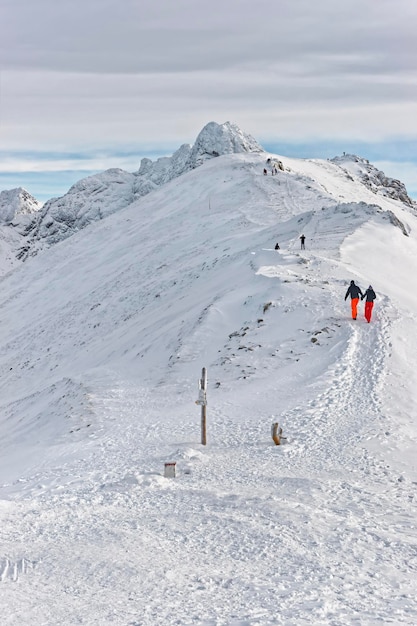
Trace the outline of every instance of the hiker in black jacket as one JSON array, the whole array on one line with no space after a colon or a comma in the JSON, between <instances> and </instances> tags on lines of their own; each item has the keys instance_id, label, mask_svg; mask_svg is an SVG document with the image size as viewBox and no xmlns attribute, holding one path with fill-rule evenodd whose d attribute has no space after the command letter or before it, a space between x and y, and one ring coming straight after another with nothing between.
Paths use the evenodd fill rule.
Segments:
<instances>
[{"instance_id":1,"label":"hiker in black jacket","mask_svg":"<svg viewBox=\"0 0 417 626\"><path fill-rule=\"evenodd\" d=\"M351 300L352 319L357 320L357 308L359 300L359 296L363 297L363 294L361 290L355 283L352 279L350 285L345 295L345 302L350 294Z\"/></svg>"},{"instance_id":2,"label":"hiker in black jacket","mask_svg":"<svg viewBox=\"0 0 417 626\"><path fill-rule=\"evenodd\" d=\"M371 285L370 284L368 288L362 296L362 301L366 296L365 309L365 317L368 323L370 323L371 319L373 306L374 304L374 300L376 299L376 295Z\"/></svg>"}]
</instances>

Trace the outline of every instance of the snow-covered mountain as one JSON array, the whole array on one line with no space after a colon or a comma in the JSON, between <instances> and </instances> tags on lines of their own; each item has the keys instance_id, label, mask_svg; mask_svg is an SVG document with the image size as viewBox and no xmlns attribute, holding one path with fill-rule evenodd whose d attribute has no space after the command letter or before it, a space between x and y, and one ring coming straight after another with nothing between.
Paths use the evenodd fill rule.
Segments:
<instances>
[{"instance_id":1,"label":"snow-covered mountain","mask_svg":"<svg viewBox=\"0 0 417 626\"><path fill-rule=\"evenodd\" d=\"M21 255L21 251L27 247L27 237L31 230L33 222L36 222L42 205L30 194L24 188L17 188L0 192L0 275L5 273L18 264L18 260ZM19 224L19 229L15 228L14 224Z\"/></svg>"},{"instance_id":2,"label":"snow-covered mountain","mask_svg":"<svg viewBox=\"0 0 417 626\"><path fill-rule=\"evenodd\" d=\"M41 204L23 188L17 188L12 190L8 190L0 192L0 223L2 224L9 223L18 216L25 215L31 215L39 211L41 207Z\"/></svg>"},{"instance_id":3,"label":"snow-covered mountain","mask_svg":"<svg viewBox=\"0 0 417 626\"><path fill-rule=\"evenodd\" d=\"M137 199L155 190L174 179L200 166L208 160L229 154L259 153L265 160L272 156L265 152L255 139L230 122L222 124L210 122L200 132L193 146L184 143L171 157L161 157L154 162L147 158L142 159L139 171L131 173L115 168L83 179L74 184L64 196L50 200L41 208L39 203L22 189L2 193L3 200L0 204L0 212L19 236L14 236L17 246L12 256L22 260L76 233L93 222L98 221L128 206ZM387 177L366 160L354 155L345 155L331 160L355 180L361 180L376 196L381 195L397 199L415 208L416 204L410 199L402 182ZM20 208L16 208L15 192L19 192Z\"/></svg>"},{"instance_id":4,"label":"snow-covered mountain","mask_svg":"<svg viewBox=\"0 0 417 626\"><path fill-rule=\"evenodd\" d=\"M154 190L173 179L199 166L208 160L226 154L252 152L262 152L261 146L249 135L245 133L235 125L228 122L220 125L211 121L200 132L193 146L184 143L171 157L163 157L154 162L147 158L142 159L139 170L133 174L114 168L99 174L85 178L73 185L63 197L48 200L40 213L33 214L30 223L20 218L14 220L13 225L19 234L26 235L26 240L17 253L17 257L23 259L74 234L92 222L100 220L112 213L126 207L136 199Z\"/></svg>"},{"instance_id":5,"label":"snow-covered mountain","mask_svg":"<svg viewBox=\"0 0 417 626\"><path fill-rule=\"evenodd\" d=\"M255 147L204 158L200 147L190 168L164 182L163 175L150 194L136 196L128 174L113 169L111 184L107 174L74 185L87 202L75 221L93 208L86 198L101 198L89 225L19 264L0 280L0 510L1 518L0 579L4 624L104 624L153 626L175 624L291 626L393 623L417 624L415 597L416 513L415 413L417 381L417 300L412 279L417 270L417 218L413 204L363 183L364 166L354 157L342 161L300 160L267 154ZM361 316L353 322L345 292L352 278L365 290L370 283L378 294L370 325ZM208 369L207 446L201 445L198 383L203 366ZM283 427L283 445L275 446L270 433L275 421ZM176 463L176 478L164 477L165 463ZM275 159L284 167L272 176L269 167ZM306 235L306 250L300 250L300 234ZM117 198L121 202L114 212L108 208ZM208 157L219 151L211 143Z\"/></svg>"}]
</instances>

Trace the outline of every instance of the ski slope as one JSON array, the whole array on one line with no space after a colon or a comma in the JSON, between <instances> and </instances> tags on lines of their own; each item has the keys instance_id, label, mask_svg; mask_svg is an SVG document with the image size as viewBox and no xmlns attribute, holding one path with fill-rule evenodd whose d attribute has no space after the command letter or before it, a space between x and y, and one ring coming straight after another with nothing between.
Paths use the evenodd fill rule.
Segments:
<instances>
[{"instance_id":1,"label":"ski slope","mask_svg":"<svg viewBox=\"0 0 417 626\"><path fill-rule=\"evenodd\" d=\"M372 626L384 623L417 624L416 464L413 450L416 438L417 298L412 286L417 267L417 217L398 201L377 196L356 180L348 179L335 164L282 159L286 169L275 176L263 176L264 155L240 154L216 158L24 263L1 279L0 324L1 415L0 420L0 587L3 625L68 624L137 626L192 625ZM371 324L364 322L362 302L358 320L352 321L344 295L352 277L364 289L371 283L378 295ZM202 366L208 369L207 446L200 444L200 409L195 403ZM270 426L277 420L284 429L284 445L274 446ZM166 462L176 462L176 478L163 477ZM393 223L389 211L409 229L409 237ZM306 234L306 250L300 251L299 235Z\"/></svg>"}]
</instances>

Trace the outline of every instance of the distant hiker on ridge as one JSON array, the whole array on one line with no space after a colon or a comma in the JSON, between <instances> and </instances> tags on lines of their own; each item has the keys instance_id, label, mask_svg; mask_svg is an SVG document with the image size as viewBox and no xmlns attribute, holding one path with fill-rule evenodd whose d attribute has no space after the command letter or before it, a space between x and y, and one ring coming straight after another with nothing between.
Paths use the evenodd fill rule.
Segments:
<instances>
[{"instance_id":1,"label":"distant hiker on ridge","mask_svg":"<svg viewBox=\"0 0 417 626\"><path fill-rule=\"evenodd\" d=\"M303 233L300 237L301 243L301 249L305 249L305 240L306 238L304 234Z\"/></svg>"},{"instance_id":2,"label":"distant hiker on ridge","mask_svg":"<svg viewBox=\"0 0 417 626\"><path fill-rule=\"evenodd\" d=\"M362 301L366 296L365 307L365 317L368 323L370 323L372 315L372 311L374 303L375 298L376 300L376 295L371 285L370 284L368 288L362 296Z\"/></svg>"},{"instance_id":3,"label":"distant hiker on ridge","mask_svg":"<svg viewBox=\"0 0 417 626\"><path fill-rule=\"evenodd\" d=\"M363 299L363 294L360 288L355 283L352 279L350 285L345 295L345 302L350 294L351 299L351 303L352 319L357 320L357 308L359 300L360 295Z\"/></svg>"},{"instance_id":4,"label":"distant hiker on ridge","mask_svg":"<svg viewBox=\"0 0 417 626\"><path fill-rule=\"evenodd\" d=\"M280 248L279 243L276 243L275 248L275 250L279 250Z\"/></svg>"}]
</instances>

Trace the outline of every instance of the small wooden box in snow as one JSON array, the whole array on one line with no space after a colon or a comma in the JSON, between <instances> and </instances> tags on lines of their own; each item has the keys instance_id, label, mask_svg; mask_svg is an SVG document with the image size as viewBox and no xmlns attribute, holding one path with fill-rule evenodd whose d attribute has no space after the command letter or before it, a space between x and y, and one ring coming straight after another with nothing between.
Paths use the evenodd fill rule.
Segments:
<instances>
[{"instance_id":1,"label":"small wooden box in snow","mask_svg":"<svg viewBox=\"0 0 417 626\"><path fill-rule=\"evenodd\" d=\"M168 462L170 463L165 463L164 472L164 477L171 478L175 478L176 474L176 462Z\"/></svg>"}]
</instances>

